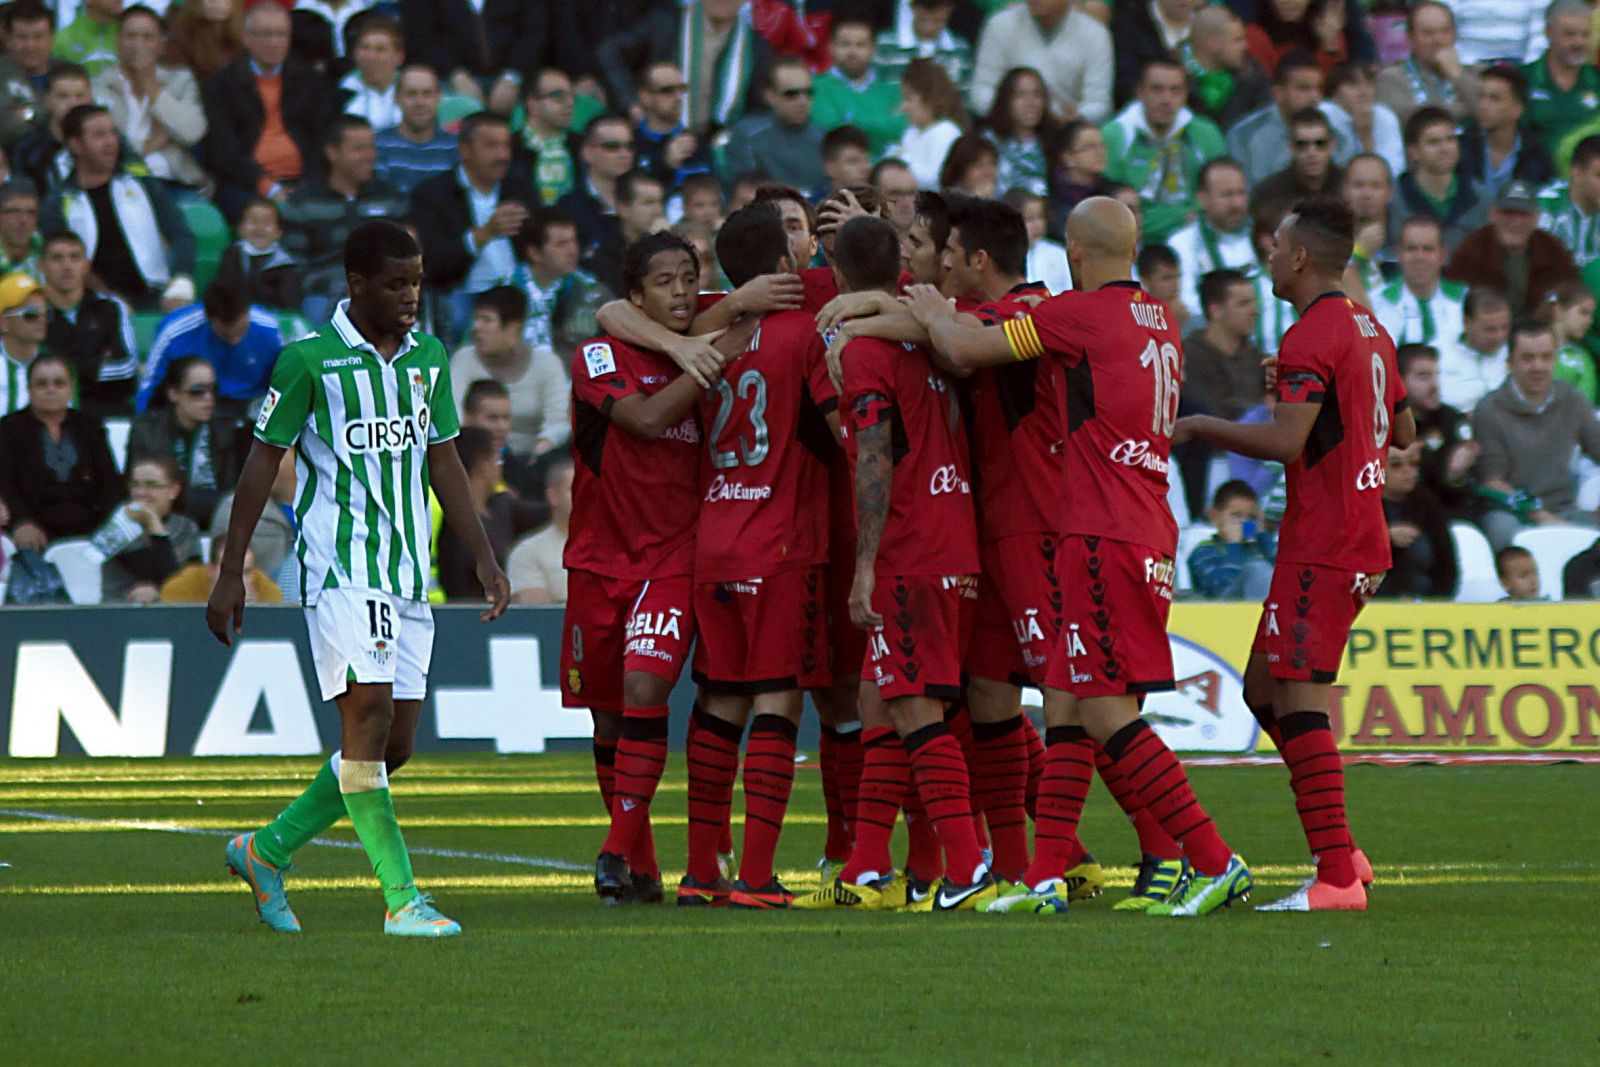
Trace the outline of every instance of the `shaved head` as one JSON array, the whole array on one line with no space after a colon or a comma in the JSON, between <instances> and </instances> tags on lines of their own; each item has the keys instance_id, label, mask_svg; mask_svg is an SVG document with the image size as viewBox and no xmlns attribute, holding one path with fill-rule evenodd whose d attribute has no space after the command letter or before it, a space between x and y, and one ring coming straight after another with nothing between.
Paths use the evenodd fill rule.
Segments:
<instances>
[{"instance_id":1,"label":"shaved head","mask_svg":"<svg viewBox=\"0 0 1600 1067\"><path fill-rule=\"evenodd\" d=\"M1106 260L1121 264L1131 263L1134 258L1138 235L1138 223L1129 208L1116 199L1096 195L1080 202L1068 217L1066 233L1069 243L1078 245L1086 260Z\"/></svg>"}]
</instances>

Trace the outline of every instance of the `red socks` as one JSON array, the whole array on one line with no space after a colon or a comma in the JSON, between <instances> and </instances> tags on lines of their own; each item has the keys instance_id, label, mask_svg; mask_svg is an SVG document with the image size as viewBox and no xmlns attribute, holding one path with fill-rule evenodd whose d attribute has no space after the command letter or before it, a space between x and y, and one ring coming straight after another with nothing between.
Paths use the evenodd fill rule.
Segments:
<instances>
[{"instance_id":1,"label":"red socks","mask_svg":"<svg viewBox=\"0 0 1600 1067\"><path fill-rule=\"evenodd\" d=\"M793 783L797 727L783 716L759 715L753 721L747 745L744 768L745 816L743 853L741 857L740 878L750 889L759 889L774 881L773 861Z\"/></svg>"},{"instance_id":2,"label":"red socks","mask_svg":"<svg viewBox=\"0 0 1600 1067\"><path fill-rule=\"evenodd\" d=\"M850 857L840 876L844 882L857 883L862 875L870 871L885 876L891 869L890 840L907 788L910 772L905 750L900 739L891 727L879 727L862 730L863 765L856 815L854 840Z\"/></svg>"},{"instance_id":3,"label":"red socks","mask_svg":"<svg viewBox=\"0 0 1600 1067\"><path fill-rule=\"evenodd\" d=\"M908 776L907 790L902 803L908 842L905 869L908 875L927 882L941 877L945 870L944 859L937 834L928 816L915 782Z\"/></svg>"},{"instance_id":4,"label":"red socks","mask_svg":"<svg viewBox=\"0 0 1600 1067\"><path fill-rule=\"evenodd\" d=\"M1231 851L1198 801L1178 760L1143 719L1137 719L1118 731L1104 743L1105 751L1163 829L1183 847L1195 869L1207 877L1222 874L1231 859Z\"/></svg>"},{"instance_id":5,"label":"red socks","mask_svg":"<svg viewBox=\"0 0 1600 1067\"><path fill-rule=\"evenodd\" d=\"M615 789L615 764L617 749L617 742L594 737L593 742L593 755L596 777L601 797L608 815L611 810Z\"/></svg>"},{"instance_id":6,"label":"red socks","mask_svg":"<svg viewBox=\"0 0 1600 1067\"><path fill-rule=\"evenodd\" d=\"M664 771L667 753L668 707L663 705L643 708L627 708L624 712L622 737L617 747L615 765L615 791L610 831L601 850L627 856L631 867L638 873L659 877L651 843L648 853L635 851L642 829L647 825L650 805Z\"/></svg>"},{"instance_id":7,"label":"red socks","mask_svg":"<svg viewBox=\"0 0 1600 1067\"><path fill-rule=\"evenodd\" d=\"M827 814L827 830L824 855L828 860L842 861L850 852L855 807L860 787L862 757L859 727L842 731L824 724L821 728L819 752L824 797Z\"/></svg>"},{"instance_id":8,"label":"red socks","mask_svg":"<svg viewBox=\"0 0 1600 1067\"><path fill-rule=\"evenodd\" d=\"M688 772L688 875L702 882L714 882L720 875L717 858L720 847L720 837L727 830L739 760L739 745L743 731L739 726L711 716L696 706L689 731L687 756Z\"/></svg>"},{"instance_id":9,"label":"red socks","mask_svg":"<svg viewBox=\"0 0 1600 1067\"><path fill-rule=\"evenodd\" d=\"M1179 860L1183 849L1162 828L1101 746L1096 744L1094 748L1096 769L1107 788L1135 828L1142 854L1165 860Z\"/></svg>"},{"instance_id":10,"label":"red socks","mask_svg":"<svg viewBox=\"0 0 1600 1067\"><path fill-rule=\"evenodd\" d=\"M970 712L963 699L950 705L944 713L945 724L958 743L966 763L970 780L975 762L975 739ZM981 851L990 847L989 832L986 825L983 811L974 804L972 811L973 830Z\"/></svg>"},{"instance_id":11,"label":"red socks","mask_svg":"<svg viewBox=\"0 0 1600 1067\"><path fill-rule=\"evenodd\" d=\"M919 793L945 853L946 875L961 884L970 884L983 865L982 853L974 832L967 764L959 743L942 722L917 729L905 739L905 746Z\"/></svg>"},{"instance_id":12,"label":"red socks","mask_svg":"<svg viewBox=\"0 0 1600 1067\"><path fill-rule=\"evenodd\" d=\"M1024 737L1027 747L1028 766L1025 799L1025 809L1030 820L1035 818L1037 800L1044 767L1045 747L1042 739L1031 718L1024 715Z\"/></svg>"},{"instance_id":13,"label":"red socks","mask_svg":"<svg viewBox=\"0 0 1600 1067\"><path fill-rule=\"evenodd\" d=\"M972 798L974 806L985 815L993 844L993 867L999 877L1015 881L1028 866L1027 816L1025 808L1027 783L1029 778L1027 734L1034 731L1021 714L999 723L973 722L974 758L972 766Z\"/></svg>"},{"instance_id":14,"label":"red socks","mask_svg":"<svg viewBox=\"0 0 1600 1067\"><path fill-rule=\"evenodd\" d=\"M1352 841L1348 828L1345 800L1343 763L1332 736L1328 715L1320 712L1300 711L1280 718L1282 755L1290 771L1296 806L1310 849L1317 858L1317 878L1340 888L1353 884L1356 878L1352 860Z\"/></svg>"},{"instance_id":15,"label":"red socks","mask_svg":"<svg viewBox=\"0 0 1600 1067\"><path fill-rule=\"evenodd\" d=\"M596 774L602 800L609 816L615 796L615 765L618 747L618 743L594 738L593 749ZM632 848L626 857L631 868L643 874L657 870L653 841L653 831L647 815Z\"/></svg>"},{"instance_id":16,"label":"red socks","mask_svg":"<svg viewBox=\"0 0 1600 1067\"><path fill-rule=\"evenodd\" d=\"M1035 858L1023 877L1029 886L1061 877L1080 862L1085 854L1076 834L1093 775L1093 745L1082 727L1052 727L1046 730L1045 764L1036 809L1035 838Z\"/></svg>"}]
</instances>

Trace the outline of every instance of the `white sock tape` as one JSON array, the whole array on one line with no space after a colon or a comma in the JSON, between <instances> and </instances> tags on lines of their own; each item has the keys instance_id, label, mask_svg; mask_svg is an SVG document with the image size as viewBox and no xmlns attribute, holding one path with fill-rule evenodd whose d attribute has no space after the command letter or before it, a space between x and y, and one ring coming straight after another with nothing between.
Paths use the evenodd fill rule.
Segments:
<instances>
[{"instance_id":1,"label":"white sock tape","mask_svg":"<svg viewBox=\"0 0 1600 1067\"><path fill-rule=\"evenodd\" d=\"M371 761L341 760L339 775L341 793L354 793L372 791L387 788L388 783L384 761Z\"/></svg>"}]
</instances>

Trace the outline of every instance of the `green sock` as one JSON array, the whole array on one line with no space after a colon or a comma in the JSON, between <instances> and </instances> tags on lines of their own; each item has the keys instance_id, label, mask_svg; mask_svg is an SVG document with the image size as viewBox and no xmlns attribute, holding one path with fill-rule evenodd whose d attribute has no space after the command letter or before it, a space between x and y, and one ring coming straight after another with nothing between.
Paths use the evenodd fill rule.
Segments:
<instances>
[{"instance_id":1,"label":"green sock","mask_svg":"<svg viewBox=\"0 0 1600 1067\"><path fill-rule=\"evenodd\" d=\"M416 893L409 855L393 807L391 794L388 788L343 794L343 800L363 846L377 876L390 912L395 913L412 900Z\"/></svg>"},{"instance_id":2,"label":"green sock","mask_svg":"<svg viewBox=\"0 0 1600 1067\"><path fill-rule=\"evenodd\" d=\"M337 777L328 762L324 762L310 785L269 824L257 833L255 842L256 852L266 862L281 868L288 864L293 853L316 836L331 826L347 813Z\"/></svg>"}]
</instances>

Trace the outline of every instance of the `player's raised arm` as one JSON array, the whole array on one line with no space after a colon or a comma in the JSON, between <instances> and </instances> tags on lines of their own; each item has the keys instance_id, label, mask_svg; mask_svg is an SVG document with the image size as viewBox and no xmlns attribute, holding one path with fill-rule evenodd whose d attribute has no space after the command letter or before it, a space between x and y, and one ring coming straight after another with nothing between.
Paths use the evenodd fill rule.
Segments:
<instances>
[{"instance_id":1,"label":"player's raised arm","mask_svg":"<svg viewBox=\"0 0 1600 1067\"><path fill-rule=\"evenodd\" d=\"M254 532L268 501L271 487L276 479L286 448L257 439L252 446L238 480L225 543L221 548L220 572L205 609L208 629L225 645L231 646L233 635L242 632L245 601L243 574L244 561Z\"/></svg>"}]
</instances>

